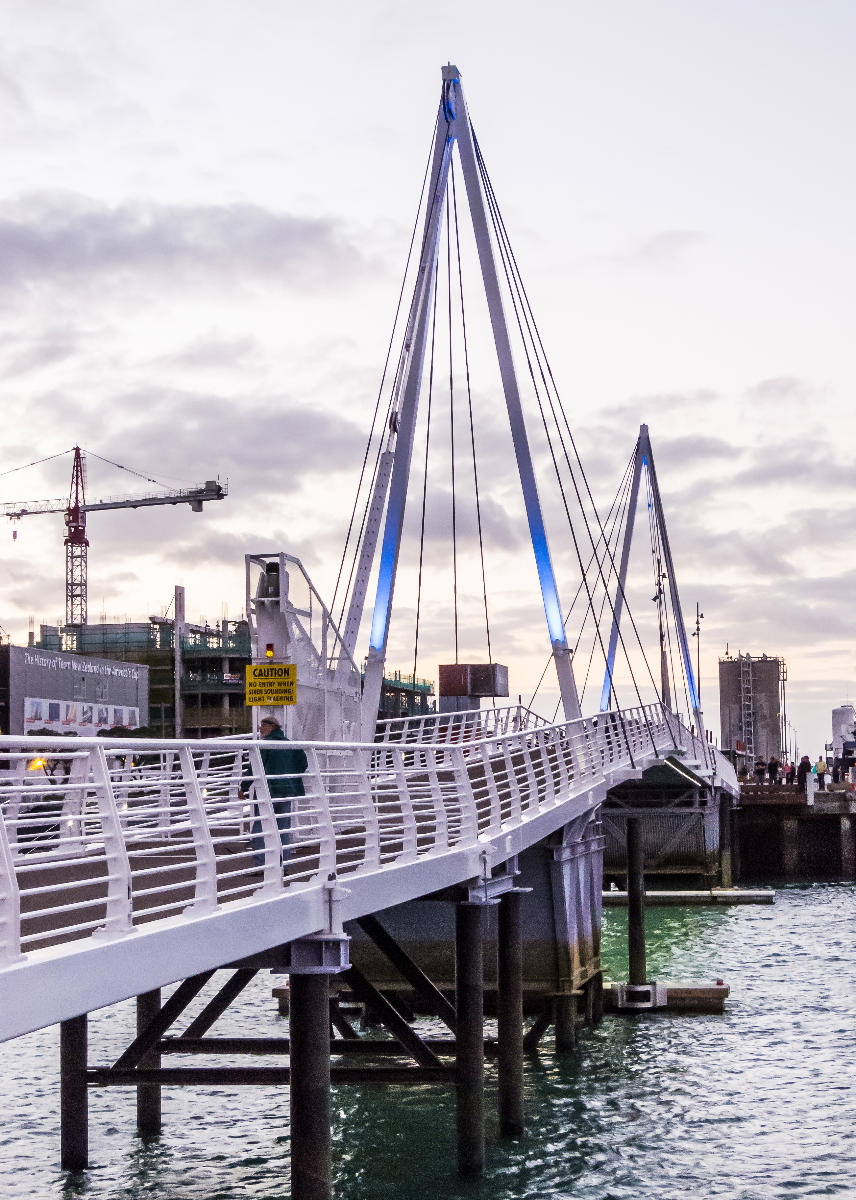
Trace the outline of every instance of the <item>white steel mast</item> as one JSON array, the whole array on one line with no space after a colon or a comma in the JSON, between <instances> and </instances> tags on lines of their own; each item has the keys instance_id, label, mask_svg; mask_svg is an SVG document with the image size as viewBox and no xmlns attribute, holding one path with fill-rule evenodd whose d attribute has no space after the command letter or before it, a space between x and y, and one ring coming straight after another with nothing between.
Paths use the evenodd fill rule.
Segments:
<instances>
[{"instance_id":1,"label":"white steel mast","mask_svg":"<svg viewBox=\"0 0 856 1200\"><path fill-rule=\"evenodd\" d=\"M373 737L382 686L391 611L432 296L441 218L446 200L451 153L457 141L523 494L566 721L579 717L581 713L562 616L525 425L473 141L458 69L450 64L442 69L443 91L434 150L424 238L408 332L407 358L403 373L392 470L363 694L362 715L363 738L369 740ZM356 585L349 611L345 639L356 636L377 535L377 525L364 538L357 575L364 571L361 596ZM372 509L383 477L380 469Z\"/></svg>"}]
</instances>

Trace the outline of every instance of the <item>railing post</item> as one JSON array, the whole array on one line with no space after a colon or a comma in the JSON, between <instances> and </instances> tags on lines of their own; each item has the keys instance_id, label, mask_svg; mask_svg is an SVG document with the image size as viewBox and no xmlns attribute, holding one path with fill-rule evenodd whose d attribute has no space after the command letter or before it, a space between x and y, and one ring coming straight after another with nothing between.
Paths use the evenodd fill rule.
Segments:
<instances>
[{"instance_id":1,"label":"railing post","mask_svg":"<svg viewBox=\"0 0 856 1200\"><path fill-rule=\"evenodd\" d=\"M537 744L543 766L544 775L543 802L545 806L554 804L556 800L555 778L553 772L553 765L548 744L548 735L546 731L540 729L533 732L533 738Z\"/></svg>"},{"instance_id":2,"label":"railing post","mask_svg":"<svg viewBox=\"0 0 856 1200\"><path fill-rule=\"evenodd\" d=\"M512 820L519 821L522 816L522 798L513 761L509 739L502 739L502 750L509 793L510 815Z\"/></svg>"},{"instance_id":3,"label":"railing post","mask_svg":"<svg viewBox=\"0 0 856 1200\"><path fill-rule=\"evenodd\" d=\"M13 856L7 835L4 816L0 807L0 964L8 965L22 959L20 948L21 925L20 918L20 896L17 878L15 873Z\"/></svg>"},{"instance_id":4,"label":"railing post","mask_svg":"<svg viewBox=\"0 0 856 1200\"><path fill-rule=\"evenodd\" d=\"M452 747L449 752L453 770L459 803L461 837L463 841L475 842L478 836L477 817L472 789L463 752L460 747Z\"/></svg>"},{"instance_id":5,"label":"railing post","mask_svg":"<svg viewBox=\"0 0 856 1200\"><path fill-rule=\"evenodd\" d=\"M401 807L402 825L402 851L398 861L411 861L417 857L417 828L412 799L410 795L407 776L404 764L403 753L399 748L392 749L393 768L398 787L398 796Z\"/></svg>"},{"instance_id":6,"label":"railing post","mask_svg":"<svg viewBox=\"0 0 856 1200\"><path fill-rule=\"evenodd\" d=\"M86 801L89 769L89 756L83 753L73 757L67 784L67 790L60 816L60 827L59 838L61 842L78 838L77 847L71 853L84 854L85 850L81 843L83 832L83 820Z\"/></svg>"},{"instance_id":7,"label":"railing post","mask_svg":"<svg viewBox=\"0 0 856 1200\"><path fill-rule=\"evenodd\" d=\"M263 868L263 891L279 891L283 885L282 844L266 776L257 744L251 744L248 749L248 756L253 785L251 792L251 810L254 804L261 828L264 861ZM251 811L251 837L254 822Z\"/></svg>"},{"instance_id":8,"label":"railing post","mask_svg":"<svg viewBox=\"0 0 856 1200\"><path fill-rule=\"evenodd\" d=\"M425 769L429 777L432 807L435 823L435 847L439 850L446 849L449 843L447 814L443 798L443 794L438 772L437 761L438 750L434 747L426 747L421 751L424 757Z\"/></svg>"},{"instance_id":9,"label":"railing post","mask_svg":"<svg viewBox=\"0 0 856 1200\"><path fill-rule=\"evenodd\" d=\"M489 830L498 831L502 822L501 803L493 771L487 744L482 742L480 753L489 803Z\"/></svg>"},{"instance_id":10,"label":"railing post","mask_svg":"<svg viewBox=\"0 0 856 1200\"><path fill-rule=\"evenodd\" d=\"M192 909L198 911L209 911L217 906L217 883L216 854L207 821L203 799L190 747L182 746L179 750L179 761L196 861L195 872L195 891Z\"/></svg>"},{"instance_id":11,"label":"railing post","mask_svg":"<svg viewBox=\"0 0 856 1200\"><path fill-rule=\"evenodd\" d=\"M325 787L317 750L312 746L306 749L307 765L306 775L311 782L312 788L311 797L316 803L319 843L319 877L325 879L336 870L336 836L327 791Z\"/></svg>"},{"instance_id":12,"label":"railing post","mask_svg":"<svg viewBox=\"0 0 856 1200\"><path fill-rule=\"evenodd\" d=\"M380 866L380 840L378 815L373 800L370 778L372 751L354 751L353 756L353 772L356 790L360 799L362 817L365 828L365 849L364 860L367 866Z\"/></svg>"},{"instance_id":13,"label":"railing post","mask_svg":"<svg viewBox=\"0 0 856 1200\"><path fill-rule=\"evenodd\" d=\"M132 877L129 859L123 831L112 787L104 748L99 746L90 751L93 782L99 810L108 872L106 919L100 930L96 930L93 936L101 936L127 932L133 926Z\"/></svg>"}]
</instances>

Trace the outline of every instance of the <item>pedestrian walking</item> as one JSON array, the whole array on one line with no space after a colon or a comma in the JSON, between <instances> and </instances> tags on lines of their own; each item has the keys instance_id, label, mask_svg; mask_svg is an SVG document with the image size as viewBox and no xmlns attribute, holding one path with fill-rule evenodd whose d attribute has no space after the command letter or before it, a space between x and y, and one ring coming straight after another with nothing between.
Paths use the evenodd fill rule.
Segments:
<instances>
[{"instance_id":1,"label":"pedestrian walking","mask_svg":"<svg viewBox=\"0 0 856 1200\"><path fill-rule=\"evenodd\" d=\"M302 776L308 764L304 750L281 744L288 742L278 719L267 716L260 721L259 730L261 741L266 744L259 753L272 802L280 835L283 862L287 861L289 852L292 798L304 796L305 792ZM264 841L258 805L253 804L254 819L251 828L251 843L255 865L264 866ZM239 791L242 797L247 795L253 781L251 767L245 767L245 778Z\"/></svg>"},{"instance_id":2,"label":"pedestrian walking","mask_svg":"<svg viewBox=\"0 0 856 1200\"><path fill-rule=\"evenodd\" d=\"M797 769L797 786L803 793L806 789L806 783L807 775L813 770L808 755L803 755Z\"/></svg>"},{"instance_id":3,"label":"pedestrian walking","mask_svg":"<svg viewBox=\"0 0 856 1200\"><path fill-rule=\"evenodd\" d=\"M772 755L767 765L768 780L770 787L778 783L778 776L779 764L775 757Z\"/></svg>"},{"instance_id":4,"label":"pedestrian walking","mask_svg":"<svg viewBox=\"0 0 856 1200\"><path fill-rule=\"evenodd\" d=\"M821 756L819 756L816 766L816 771L818 782L818 789L821 791L825 790L825 776L828 770L828 765L825 759Z\"/></svg>"}]
</instances>

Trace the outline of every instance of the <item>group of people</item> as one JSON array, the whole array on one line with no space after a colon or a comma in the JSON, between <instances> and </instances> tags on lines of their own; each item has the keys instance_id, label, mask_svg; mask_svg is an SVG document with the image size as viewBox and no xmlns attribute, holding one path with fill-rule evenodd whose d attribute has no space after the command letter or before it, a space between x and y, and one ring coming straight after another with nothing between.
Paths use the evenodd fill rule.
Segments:
<instances>
[{"instance_id":1,"label":"group of people","mask_svg":"<svg viewBox=\"0 0 856 1200\"><path fill-rule=\"evenodd\" d=\"M806 779L809 774L816 776L819 791L826 791L826 780L830 772L829 764L823 756L819 756L817 762L813 764L808 755L803 755L798 765L792 762L781 763L772 756L766 763L760 758L755 761L754 772L759 785L766 783L771 786L781 783L791 786L795 784L801 791L806 789ZM833 763L831 774L831 782L836 785L847 778L846 768L836 759Z\"/></svg>"}]
</instances>

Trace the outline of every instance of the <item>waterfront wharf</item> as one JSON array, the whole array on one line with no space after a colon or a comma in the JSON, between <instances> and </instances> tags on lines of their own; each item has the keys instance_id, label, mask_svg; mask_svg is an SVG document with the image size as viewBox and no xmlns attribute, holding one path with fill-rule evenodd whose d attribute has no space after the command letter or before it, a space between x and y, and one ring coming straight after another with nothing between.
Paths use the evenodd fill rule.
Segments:
<instances>
[{"instance_id":1,"label":"waterfront wharf","mask_svg":"<svg viewBox=\"0 0 856 1200\"><path fill-rule=\"evenodd\" d=\"M523 1059L552 1030L557 1053L574 1049L579 1018L598 1023L604 1002L600 944L605 846L620 843L628 877L628 978L615 999L622 1011L658 1008L661 988L647 978L644 948L644 867L676 854L684 865L730 881L736 774L705 731L648 428L643 424L606 524L596 508L469 117L457 68L446 64L425 188L423 234L411 270L413 290L384 412L380 393L353 514L340 574L346 591L325 605L299 558L271 548L244 556L253 670L271 665L284 684L253 700L253 736L209 740L0 736L0 1040L58 1023L60 1027L60 1162L70 1172L88 1166L88 1091L109 1086L135 1090L140 1136L159 1135L163 1087L289 1086L292 1200L328 1200L332 1191L331 1082L429 1085L454 1089L458 1171L478 1175L485 1160L484 1059L497 1054L499 1132L513 1138L524 1130ZM508 696L507 672L494 658L483 571L487 663L459 664L456 582L453 675L467 674L467 685L440 695L440 712L378 720L425 362L433 363L438 293L461 294L453 153L460 166L505 402L562 715L549 721L521 704L480 708L481 699ZM553 567L511 342L516 325L531 375L542 379L556 426L543 422L586 599L579 636L591 630L605 657L599 705L576 687L573 632ZM631 542L644 479L658 607L660 680L654 678L627 596ZM288 1037L216 1036L217 1022L261 971L288 978ZM88 1015L128 999L136 999L137 1033L113 1062L93 1062ZM424 1038L401 994L402 982L447 1029L443 1037ZM384 1039L355 1029L347 1008L355 1000L385 1029ZM623 612L646 663L636 674L620 623ZM496 1010L497 1037L484 1038L485 992ZM366 655L356 650L363 626L370 630ZM474 507L480 511L472 429ZM567 503L577 495L576 528Z\"/></svg>"},{"instance_id":2,"label":"waterfront wharf","mask_svg":"<svg viewBox=\"0 0 856 1200\"><path fill-rule=\"evenodd\" d=\"M757 784L741 782L739 808L733 812L736 879L745 881L766 877L772 878L853 881L856 877L856 795L848 783L823 791L804 792L795 786Z\"/></svg>"}]
</instances>

